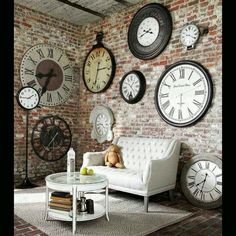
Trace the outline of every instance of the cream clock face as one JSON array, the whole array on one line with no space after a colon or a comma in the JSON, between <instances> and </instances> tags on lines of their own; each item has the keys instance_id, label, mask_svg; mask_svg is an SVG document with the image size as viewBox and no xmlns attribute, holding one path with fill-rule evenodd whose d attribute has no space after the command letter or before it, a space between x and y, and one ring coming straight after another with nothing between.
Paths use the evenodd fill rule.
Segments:
<instances>
[{"instance_id":1,"label":"cream clock face","mask_svg":"<svg viewBox=\"0 0 236 236\"><path fill-rule=\"evenodd\" d=\"M100 105L102 106L97 106L92 110L90 115L89 122L93 124L93 126L91 134L91 138L95 139L100 143L101 143L107 140L110 141L113 139L112 124L113 126L114 120L113 114L110 108Z\"/></svg>"},{"instance_id":2,"label":"cream clock face","mask_svg":"<svg viewBox=\"0 0 236 236\"><path fill-rule=\"evenodd\" d=\"M192 49L199 38L200 34L199 30L197 26L193 24L189 24L187 25L182 29L181 34L181 38L180 38L183 45L187 47L192 47Z\"/></svg>"},{"instance_id":3,"label":"cream clock face","mask_svg":"<svg viewBox=\"0 0 236 236\"><path fill-rule=\"evenodd\" d=\"M23 86L30 86L36 89L41 97L40 100L40 105L49 106L54 106L59 105L67 101L71 95L73 88L74 77L73 70L71 66L70 62L64 51L59 48L46 44L37 44L28 50L23 57L20 68L20 76Z\"/></svg>"},{"instance_id":4,"label":"cream clock face","mask_svg":"<svg viewBox=\"0 0 236 236\"><path fill-rule=\"evenodd\" d=\"M143 46L149 46L154 43L154 42L157 38L159 33L159 24L155 17L148 17L144 19L140 24L137 31L137 38L139 43Z\"/></svg>"}]
</instances>

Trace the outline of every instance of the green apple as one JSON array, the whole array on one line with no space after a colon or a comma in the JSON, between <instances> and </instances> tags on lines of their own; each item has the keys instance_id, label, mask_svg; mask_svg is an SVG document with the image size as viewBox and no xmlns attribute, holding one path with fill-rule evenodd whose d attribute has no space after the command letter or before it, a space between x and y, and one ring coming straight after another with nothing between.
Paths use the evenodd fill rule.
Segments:
<instances>
[{"instance_id":1,"label":"green apple","mask_svg":"<svg viewBox=\"0 0 236 236\"><path fill-rule=\"evenodd\" d=\"M94 170L92 169L88 169L87 172L88 175L93 175L94 174Z\"/></svg>"},{"instance_id":2,"label":"green apple","mask_svg":"<svg viewBox=\"0 0 236 236\"><path fill-rule=\"evenodd\" d=\"M88 168L84 167L80 169L80 174L82 175L86 175L87 173L87 169Z\"/></svg>"}]
</instances>

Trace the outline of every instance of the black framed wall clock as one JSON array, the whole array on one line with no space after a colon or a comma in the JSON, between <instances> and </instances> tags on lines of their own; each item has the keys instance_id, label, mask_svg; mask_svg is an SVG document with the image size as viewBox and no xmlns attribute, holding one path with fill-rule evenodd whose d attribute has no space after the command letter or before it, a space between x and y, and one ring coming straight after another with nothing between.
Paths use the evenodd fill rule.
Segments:
<instances>
[{"instance_id":1,"label":"black framed wall clock","mask_svg":"<svg viewBox=\"0 0 236 236\"><path fill-rule=\"evenodd\" d=\"M73 89L74 75L71 65L70 61L67 56L63 50L57 47L47 44L42 43L35 45L26 51L21 62L20 69L20 75L21 81L23 86L30 86L36 89L41 96L40 101L40 105L47 106L54 106L59 105L67 101L71 95Z\"/></svg>"},{"instance_id":2,"label":"black framed wall clock","mask_svg":"<svg viewBox=\"0 0 236 236\"><path fill-rule=\"evenodd\" d=\"M144 76L141 71L133 70L124 75L121 80L120 83L120 93L123 99L128 103L132 104L136 103L141 100L145 92L146 86L146 81Z\"/></svg>"},{"instance_id":3,"label":"black framed wall clock","mask_svg":"<svg viewBox=\"0 0 236 236\"><path fill-rule=\"evenodd\" d=\"M211 78L207 70L200 64L194 61L187 60L183 60L175 63L168 67L161 76L157 83L155 91L155 102L156 108L159 114L164 121L171 125L178 127L182 127L191 125L197 122L204 116L211 104L212 99L213 95L213 87Z\"/></svg>"},{"instance_id":4,"label":"black framed wall clock","mask_svg":"<svg viewBox=\"0 0 236 236\"><path fill-rule=\"evenodd\" d=\"M137 11L132 20L129 26L128 33L128 42L129 48L133 55L138 58L144 60L151 59L157 56L164 50L168 43L170 39L172 32L172 19L170 13L166 7L158 3L151 3L144 6Z\"/></svg>"},{"instance_id":5,"label":"black framed wall clock","mask_svg":"<svg viewBox=\"0 0 236 236\"><path fill-rule=\"evenodd\" d=\"M222 160L218 157L212 154L204 153L195 156L186 162L181 172L181 188L186 198L195 206L207 209L211 209L216 208L221 206L222 202Z\"/></svg>"},{"instance_id":6,"label":"black framed wall clock","mask_svg":"<svg viewBox=\"0 0 236 236\"><path fill-rule=\"evenodd\" d=\"M60 159L66 155L71 145L72 136L70 128L66 121L62 118L58 116L54 115L50 115L44 117L37 122L33 128L31 139L31 143L34 151L40 159L50 162L56 161Z\"/></svg>"},{"instance_id":7,"label":"black framed wall clock","mask_svg":"<svg viewBox=\"0 0 236 236\"><path fill-rule=\"evenodd\" d=\"M95 93L99 93L105 91L110 85L115 75L116 65L113 53L107 48L103 45L102 41L103 37L103 33L99 32L96 37L97 43L98 44L94 45L87 55L87 56L84 63L83 70L83 77L84 83L86 87L90 92Z\"/></svg>"}]
</instances>

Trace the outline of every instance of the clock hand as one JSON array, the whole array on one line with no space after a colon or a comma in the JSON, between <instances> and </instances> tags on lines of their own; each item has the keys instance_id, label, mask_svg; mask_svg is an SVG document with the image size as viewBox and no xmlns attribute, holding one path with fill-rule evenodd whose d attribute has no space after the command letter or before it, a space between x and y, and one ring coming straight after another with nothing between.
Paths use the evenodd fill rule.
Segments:
<instances>
[{"instance_id":1,"label":"clock hand","mask_svg":"<svg viewBox=\"0 0 236 236\"><path fill-rule=\"evenodd\" d=\"M53 76L56 76L55 72L53 75L53 69L50 69L50 71L47 75L46 77L47 77L46 81L42 89L41 96L46 92L48 84L49 84L50 80Z\"/></svg>"},{"instance_id":2,"label":"clock hand","mask_svg":"<svg viewBox=\"0 0 236 236\"><path fill-rule=\"evenodd\" d=\"M94 86L97 82L97 77L99 69L100 62L99 60L97 67L97 68L94 84L93 82Z\"/></svg>"},{"instance_id":3,"label":"clock hand","mask_svg":"<svg viewBox=\"0 0 236 236\"><path fill-rule=\"evenodd\" d=\"M104 68L99 68L97 69L98 71L101 70L108 68L106 67L102 67Z\"/></svg>"},{"instance_id":4,"label":"clock hand","mask_svg":"<svg viewBox=\"0 0 236 236\"><path fill-rule=\"evenodd\" d=\"M209 175L206 173L204 181L202 186L201 191L202 193L202 190L205 184L207 176Z\"/></svg>"},{"instance_id":5,"label":"clock hand","mask_svg":"<svg viewBox=\"0 0 236 236\"><path fill-rule=\"evenodd\" d=\"M54 140L58 134L58 132L57 132L50 141L46 147L47 150L49 150L49 147L50 145Z\"/></svg>"},{"instance_id":6,"label":"clock hand","mask_svg":"<svg viewBox=\"0 0 236 236\"><path fill-rule=\"evenodd\" d=\"M147 33L153 34L153 32L151 30L150 32L151 28L147 29L149 30L143 30L144 33L139 37L141 38L142 37Z\"/></svg>"}]
</instances>

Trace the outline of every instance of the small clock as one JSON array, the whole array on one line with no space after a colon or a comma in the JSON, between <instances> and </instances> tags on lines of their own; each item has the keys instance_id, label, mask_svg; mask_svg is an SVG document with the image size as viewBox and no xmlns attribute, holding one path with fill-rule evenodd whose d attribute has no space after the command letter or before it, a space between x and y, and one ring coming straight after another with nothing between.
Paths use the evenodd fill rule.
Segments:
<instances>
[{"instance_id":1,"label":"small clock","mask_svg":"<svg viewBox=\"0 0 236 236\"><path fill-rule=\"evenodd\" d=\"M187 60L183 60L175 63L168 67L163 73L157 83L155 93L155 100L156 108L159 114L164 121L171 125L178 127L182 127L191 125L195 123L203 117L207 111L211 104L213 93L213 87L211 78L209 74L205 68L200 64L194 61Z\"/></svg>"},{"instance_id":2,"label":"small clock","mask_svg":"<svg viewBox=\"0 0 236 236\"><path fill-rule=\"evenodd\" d=\"M134 70L125 74L122 78L120 82L120 92L123 99L128 103L132 104L136 103L141 100L145 92L146 87L146 83L144 75L139 71Z\"/></svg>"},{"instance_id":3,"label":"small clock","mask_svg":"<svg viewBox=\"0 0 236 236\"><path fill-rule=\"evenodd\" d=\"M41 97L40 100L40 105L47 106L54 106L62 104L68 100L72 93L73 87L74 75L73 70L71 66L70 61L67 56L63 50L57 47L51 45L45 44L37 44L32 47L26 51L21 62L20 71L20 76L23 86L30 86L36 89Z\"/></svg>"},{"instance_id":4,"label":"small clock","mask_svg":"<svg viewBox=\"0 0 236 236\"><path fill-rule=\"evenodd\" d=\"M116 66L114 57L111 51L102 44L103 33L99 32L96 37L97 43L98 44L94 45L88 54L85 60L83 68L83 77L84 83L86 87L89 91L93 93L97 93L105 91L110 85L114 77L115 73Z\"/></svg>"},{"instance_id":5,"label":"small clock","mask_svg":"<svg viewBox=\"0 0 236 236\"><path fill-rule=\"evenodd\" d=\"M71 143L72 136L70 128L66 121L58 116L54 115L50 115L44 117L37 122L33 129L31 139L31 143L34 151L38 157L45 161L51 162L56 161L60 159L66 155L70 147Z\"/></svg>"},{"instance_id":6,"label":"small clock","mask_svg":"<svg viewBox=\"0 0 236 236\"><path fill-rule=\"evenodd\" d=\"M138 58L144 60L151 59L157 56L164 50L168 43L171 36L172 30L172 20L171 15L166 7L158 3L151 3L144 6L137 11L132 20L129 27L128 32L128 42L129 48L133 55Z\"/></svg>"},{"instance_id":7,"label":"small clock","mask_svg":"<svg viewBox=\"0 0 236 236\"><path fill-rule=\"evenodd\" d=\"M27 87L22 87L18 92L16 97L17 99L18 104L24 109L31 110L37 107L40 101L40 97L37 91L33 88L29 86L25 86Z\"/></svg>"},{"instance_id":8,"label":"small clock","mask_svg":"<svg viewBox=\"0 0 236 236\"><path fill-rule=\"evenodd\" d=\"M100 143L104 142L106 140L111 141L113 138L112 126L114 122L114 119L113 114L110 108L105 106L101 106L103 105L99 106L96 106L91 112L89 120L90 123L93 123L93 128L91 133L91 137L94 139L95 139Z\"/></svg>"},{"instance_id":9,"label":"small clock","mask_svg":"<svg viewBox=\"0 0 236 236\"><path fill-rule=\"evenodd\" d=\"M210 209L220 207L222 203L222 163L221 159L214 155L210 154L200 154L195 156L186 162L182 170L181 175L181 187L184 194L187 199L194 205L201 208Z\"/></svg>"},{"instance_id":10,"label":"small clock","mask_svg":"<svg viewBox=\"0 0 236 236\"><path fill-rule=\"evenodd\" d=\"M181 34L180 39L183 45L189 50L189 49L193 49L198 40L200 36L200 31L197 25L193 24L186 24L181 31Z\"/></svg>"}]
</instances>

